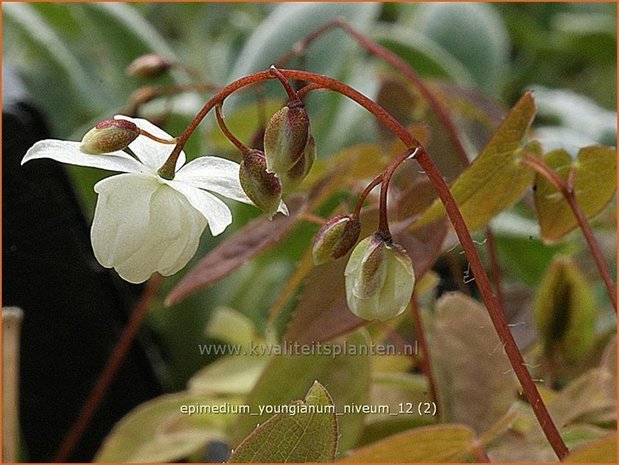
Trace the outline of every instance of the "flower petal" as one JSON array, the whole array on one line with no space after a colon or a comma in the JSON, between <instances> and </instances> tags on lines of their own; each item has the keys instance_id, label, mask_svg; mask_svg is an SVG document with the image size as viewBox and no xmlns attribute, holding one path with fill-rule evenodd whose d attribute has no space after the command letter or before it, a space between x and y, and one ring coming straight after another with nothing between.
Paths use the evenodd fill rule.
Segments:
<instances>
[{"instance_id":1,"label":"flower petal","mask_svg":"<svg viewBox=\"0 0 619 465\"><path fill-rule=\"evenodd\" d=\"M30 160L46 158L52 159L60 162L77 165L130 173L138 173L144 170L143 165L129 155L121 151L98 155L85 153L80 150L80 142L67 141L52 139L46 139L35 143L27 152L22 161L22 165Z\"/></svg>"},{"instance_id":2,"label":"flower petal","mask_svg":"<svg viewBox=\"0 0 619 465\"><path fill-rule=\"evenodd\" d=\"M250 204L254 204L245 193L240 185L239 176L240 165L233 161L217 157L209 156L202 156L191 161L177 172L175 180L183 181L196 187L220 194L228 198Z\"/></svg>"},{"instance_id":3,"label":"flower petal","mask_svg":"<svg viewBox=\"0 0 619 465\"><path fill-rule=\"evenodd\" d=\"M194 208L190 204L184 196L167 185L160 185L159 189L152 196L150 206L150 218L149 231L139 249L125 261L116 265L116 270L123 278L133 282L142 282L147 279L156 271L163 275L168 276L175 273L185 266L194 255L198 247L200 237L206 226L207 220Z\"/></svg>"},{"instance_id":4,"label":"flower petal","mask_svg":"<svg viewBox=\"0 0 619 465\"><path fill-rule=\"evenodd\" d=\"M150 218L150 211L149 206L152 196L161 185L154 177L140 174L122 174L104 179L95 185L95 190L99 195L91 229L91 239L95 256L103 266L110 268L125 261L139 249L148 233Z\"/></svg>"},{"instance_id":5,"label":"flower petal","mask_svg":"<svg viewBox=\"0 0 619 465\"><path fill-rule=\"evenodd\" d=\"M145 136L139 136L128 146L143 163L149 167L154 174L163 164L167 159L175 146L174 144L165 144L157 142ZM164 139L172 139L173 137L147 120L140 118L133 118L122 115L115 115L114 119L124 119L132 122L142 129L157 137ZM177 170L185 164L186 156L184 152L181 152L176 167Z\"/></svg>"},{"instance_id":6,"label":"flower petal","mask_svg":"<svg viewBox=\"0 0 619 465\"><path fill-rule=\"evenodd\" d=\"M202 214L208 222L211 232L214 236L223 232L232 221L232 215L227 205L222 201L212 194L184 182L175 180L173 181L164 181L170 186L185 196L192 206Z\"/></svg>"}]
</instances>

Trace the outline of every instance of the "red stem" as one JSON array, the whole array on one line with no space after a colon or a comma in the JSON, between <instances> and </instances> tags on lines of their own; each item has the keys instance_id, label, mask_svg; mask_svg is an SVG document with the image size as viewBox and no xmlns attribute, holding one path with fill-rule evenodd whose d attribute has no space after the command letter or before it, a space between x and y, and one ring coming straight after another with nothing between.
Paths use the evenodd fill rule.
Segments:
<instances>
[{"instance_id":1,"label":"red stem","mask_svg":"<svg viewBox=\"0 0 619 465\"><path fill-rule=\"evenodd\" d=\"M156 294L163 280L162 276L156 274L149 281L139 301L135 307L124 329L96 383L69 432L64 439L52 461L57 462L66 462L85 432L105 396L133 342L150 307L150 303Z\"/></svg>"},{"instance_id":2,"label":"red stem","mask_svg":"<svg viewBox=\"0 0 619 465\"><path fill-rule=\"evenodd\" d=\"M522 356L509 329L502 310L492 290L491 284L457 204L441 174L421 143L416 140L398 121L379 105L349 86L330 77L300 70L280 70L283 75L291 79L298 79L317 84L341 94L355 102L367 110L406 145L409 149L417 149L416 158L436 190L452 223L470 264L478 287L491 319L525 395L533 410L541 427L559 459L565 458L569 452L558 431L528 371ZM166 162L174 164L184 144L213 106L221 102L230 94L248 85L274 78L270 71L262 71L242 78L229 84L207 102L179 138L179 142Z\"/></svg>"},{"instance_id":3,"label":"red stem","mask_svg":"<svg viewBox=\"0 0 619 465\"><path fill-rule=\"evenodd\" d=\"M617 314L617 298L615 290L616 288L607 265L597 241L594 236L592 229L581 207L576 198L573 186L573 179L574 173L573 168L569 173L567 182L558 173L543 160L525 151L523 163L532 168L547 179L564 197L571 209L582 231L586 241L589 247L605 286L612 305Z\"/></svg>"}]
</instances>

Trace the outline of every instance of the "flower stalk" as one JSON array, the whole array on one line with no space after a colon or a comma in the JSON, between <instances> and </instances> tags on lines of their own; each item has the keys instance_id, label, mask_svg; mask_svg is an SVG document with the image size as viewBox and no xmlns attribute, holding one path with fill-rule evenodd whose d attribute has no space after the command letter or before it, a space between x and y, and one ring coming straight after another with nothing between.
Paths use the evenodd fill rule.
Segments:
<instances>
[{"instance_id":1,"label":"flower stalk","mask_svg":"<svg viewBox=\"0 0 619 465\"><path fill-rule=\"evenodd\" d=\"M311 72L296 70L280 70L284 77L306 81L339 93L352 100L367 110L379 121L411 149L417 149L416 159L434 186L460 241L471 266L474 277L495 328L525 395L535 414L549 442L560 459L565 458L569 452L554 423L533 381L518 347L511 333L482 262L457 204L440 172L421 143L414 138L396 119L380 106L364 95L338 80ZM272 71L268 70L255 73L237 80L227 85L205 104L178 139L178 143L169 158L178 157L185 143L209 111L217 104L222 102L229 95L247 86L273 78Z\"/></svg>"}]
</instances>

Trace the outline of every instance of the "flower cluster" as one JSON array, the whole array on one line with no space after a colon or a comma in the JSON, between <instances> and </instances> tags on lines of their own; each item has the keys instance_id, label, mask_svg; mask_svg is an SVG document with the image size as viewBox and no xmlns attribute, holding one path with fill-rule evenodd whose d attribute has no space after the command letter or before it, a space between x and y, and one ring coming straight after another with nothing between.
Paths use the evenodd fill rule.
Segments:
<instances>
[{"instance_id":1,"label":"flower cluster","mask_svg":"<svg viewBox=\"0 0 619 465\"><path fill-rule=\"evenodd\" d=\"M173 179L166 179L158 174L158 169L166 162L174 146L160 141L172 140L170 135L146 120L118 115L114 119L103 121L87 134L81 143L50 139L37 142L27 152L21 164L35 159L48 158L65 163L98 168L123 173L103 179L94 186L98 196L91 232L91 239L95 257L103 267L113 268L126 280L133 283L145 282L155 271L167 277L182 269L196 252L201 234L208 225L213 236L222 233L232 221L231 211L225 203L213 193L244 203L252 203L239 184L239 164L225 159L208 156L200 157L188 163L183 152L179 155ZM121 150L128 148L134 156Z\"/></svg>"}]
</instances>

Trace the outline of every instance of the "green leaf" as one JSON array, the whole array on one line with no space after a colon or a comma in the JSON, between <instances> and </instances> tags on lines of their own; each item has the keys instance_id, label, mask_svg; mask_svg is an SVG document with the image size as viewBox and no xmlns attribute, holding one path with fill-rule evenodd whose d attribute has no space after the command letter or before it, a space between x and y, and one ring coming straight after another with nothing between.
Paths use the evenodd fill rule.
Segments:
<instances>
[{"instance_id":1,"label":"green leaf","mask_svg":"<svg viewBox=\"0 0 619 465\"><path fill-rule=\"evenodd\" d=\"M415 29L444 48L447 52L460 61L471 74L479 85L488 90L496 89L506 70L509 48L508 35L503 23L493 6L479 3L427 3L419 6L415 23Z\"/></svg>"},{"instance_id":2,"label":"green leaf","mask_svg":"<svg viewBox=\"0 0 619 465\"><path fill-rule=\"evenodd\" d=\"M599 146L591 146L580 149L577 160L573 161L569 154L563 150L555 150L544 155L544 161L553 168L562 178L567 179L570 170L574 169L573 186L576 199L587 218L591 218L600 212L614 197L616 189L616 153L614 148ZM535 179L536 188L534 197L537 214L543 239L548 242L555 242L577 227L578 223L569 205L561 193L547 180L541 174L536 174Z\"/></svg>"},{"instance_id":3,"label":"green leaf","mask_svg":"<svg viewBox=\"0 0 619 465\"><path fill-rule=\"evenodd\" d=\"M288 406L288 410L277 414L258 427L235 449L229 462L250 462L254 463L271 462L285 463L296 462L325 462L334 460L337 447L338 430L334 404L328 392L319 382L315 381L305 397L304 401L294 403Z\"/></svg>"},{"instance_id":4,"label":"green leaf","mask_svg":"<svg viewBox=\"0 0 619 465\"><path fill-rule=\"evenodd\" d=\"M451 293L437 300L435 318L432 325L430 342L430 352L433 360L442 413L446 421L467 424L474 430L481 434L506 413L514 401L517 383L509 362L487 312L483 306L471 298L459 293Z\"/></svg>"},{"instance_id":5,"label":"green leaf","mask_svg":"<svg viewBox=\"0 0 619 465\"><path fill-rule=\"evenodd\" d=\"M496 131L480 154L466 170L455 180L450 189L469 229L476 230L483 228L489 220L521 198L526 189L532 182L533 174L520 163L520 152L524 140L535 114L535 104L531 93L527 92L516 104ZM435 221L444 215L445 209L438 198L412 227L418 227Z\"/></svg>"},{"instance_id":6,"label":"green leaf","mask_svg":"<svg viewBox=\"0 0 619 465\"><path fill-rule=\"evenodd\" d=\"M367 404L370 384L369 367L369 355L358 352L354 355L350 352L334 356L334 350L361 350L369 343L366 331L357 331L346 338L326 344L305 344L297 346L315 352L310 355L290 355L295 345L288 341L285 345L272 347L288 350L289 354L273 356L256 385L245 401L251 408L252 412L258 412L261 406L275 406L289 403L292 400L302 398L308 386L317 380L328 389L338 412L342 412L345 404ZM340 451L346 450L355 444L362 428L364 414L347 414L339 417L340 440L339 445ZM265 421L269 416L266 412L262 415L239 415L233 434L233 443L238 443L261 422Z\"/></svg>"},{"instance_id":7,"label":"green leaf","mask_svg":"<svg viewBox=\"0 0 619 465\"><path fill-rule=\"evenodd\" d=\"M409 431L394 435L361 448L354 451L342 460L347 462L461 462L468 458L475 444L475 433L466 426L458 425L441 425L416 428Z\"/></svg>"},{"instance_id":8,"label":"green leaf","mask_svg":"<svg viewBox=\"0 0 619 465\"><path fill-rule=\"evenodd\" d=\"M284 3L278 5L268 17L264 20L247 41L238 57L230 78L235 79L253 72L266 69L292 48L296 42L330 20L340 16L361 27L366 26L371 20L378 10L378 5L369 3L352 4L340 3L308 3L302 4ZM343 31L331 32L322 40L312 46L307 57L306 68L314 71L331 75L337 74L335 70L339 69L346 64L341 58L346 51L354 50L355 45L352 39L347 39Z\"/></svg>"},{"instance_id":9,"label":"green leaf","mask_svg":"<svg viewBox=\"0 0 619 465\"><path fill-rule=\"evenodd\" d=\"M534 309L535 322L542 336L547 354L552 355L558 350L567 360L573 362L581 359L586 356L593 344L595 310L595 300L587 282L573 261L566 257L555 257L540 285L536 299Z\"/></svg>"},{"instance_id":10,"label":"green leaf","mask_svg":"<svg viewBox=\"0 0 619 465\"><path fill-rule=\"evenodd\" d=\"M225 430L231 419L231 413L198 413L190 415L186 409L184 414L182 408L210 406L231 410L238 408L237 403L225 398L211 398L186 392L182 392L159 397L138 406L119 421L105 439L95 458L99 462L153 462L178 461L190 455L206 445L211 440L222 440L226 438L221 431Z\"/></svg>"},{"instance_id":11,"label":"green leaf","mask_svg":"<svg viewBox=\"0 0 619 465\"><path fill-rule=\"evenodd\" d=\"M573 463L617 463L617 439L616 434L613 433L607 437L596 441L591 442L572 451L563 461Z\"/></svg>"},{"instance_id":12,"label":"green leaf","mask_svg":"<svg viewBox=\"0 0 619 465\"><path fill-rule=\"evenodd\" d=\"M200 370L189 380L188 387L190 391L198 393L227 394L245 394L249 393L256 383L263 371L268 361L267 357L255 356L244 356L230 356L219 359Z\"/></svg>"}]
</instances>

